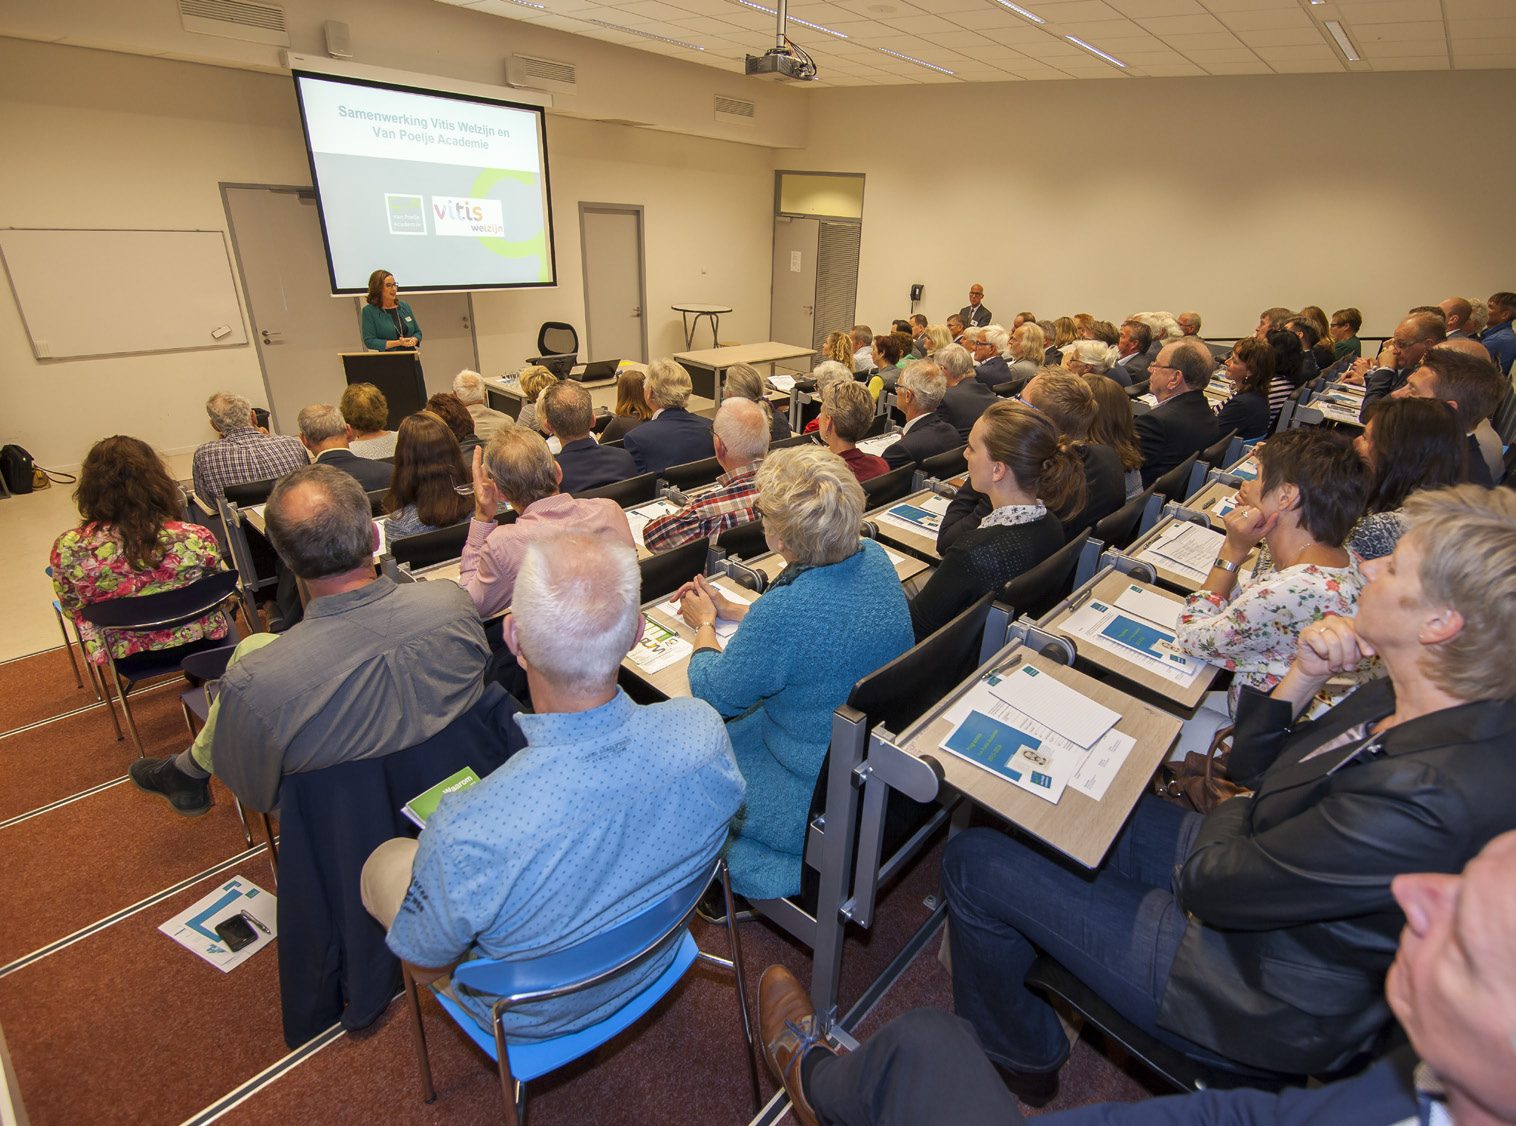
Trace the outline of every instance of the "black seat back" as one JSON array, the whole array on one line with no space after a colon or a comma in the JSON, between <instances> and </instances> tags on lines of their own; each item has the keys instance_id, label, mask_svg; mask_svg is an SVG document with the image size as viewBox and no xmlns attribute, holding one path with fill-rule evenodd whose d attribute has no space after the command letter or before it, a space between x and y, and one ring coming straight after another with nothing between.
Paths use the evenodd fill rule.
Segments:
<instances>
[{"instance_id":1,"label":"black seat back","mask_svg":"<svg viewBox=\"0 0 1516 1126\"><path fill-rule=\"evenodd\" d=\"M1000 590L997 598L1015 609L1018 616L1024 614L1039 619L1072 589L1073 579L1080 554L1091 535L1088 529L1073 538L1046 560L1006 583Z\"/></svg>"},{"instance_id":2,"label":"black seat back","mask_svg":"<svg viewBox=\"0 0 1516 1126\"><path fill-rule=\"evenodd\" d=\"M1149 499L1153 495L1155 486L1150 486L1138 496L1129 501L1115 512L1097 522L1091 530L1092 537L1111 548L1124 549L1136 538L1140 521Z\"/></svg>"},{"instance_id":3,"label":"black seat back","mask_svg":"<svg viewBox=\"0 0 1516 1126\"><path fill-rule=\"evenodd\" d=\"M399 564L409 564L414 570L461 557L462 550L469 534L470 522L466 521L458 524L388 541L387 549Z\"/></svg>"},{"instance_id":4,"label":"black seat back","mask_svg":"<svg viewBox=\"0 0 1516 1126\"><path fill-rule=\"evenodd\" d=\"M388 491L388 488L376 490L367 493L370 506L371 516L376 519L384 515L383 500Z\"/></svg>"},{"instance_id":5,"label":"black seat back","mask_svg":"<svg viewBox=\"0 0 1516 1126\"><path fill-rule=\"evenodd\" d=\"M702 486L715 481L724 471L716 457L707 458L668 467L663 470L661 476L668 485L682 491Z\"/></svg>"},{"instance_id":6,"label":"black seat back","mask_svg":"<svg viewBox=\"0 0 1516 1126\"><path fill-rule=\"evenodd\" d=\"M265 480L224 485L224 495L229 502L237 504L240 509L265 503L278 479ZM201 498L210 503L213 498Z\"/></svg>"},{"instance_id":7,"label":"black seat back","mask_svg":"<svg viewBox=\"0 0 1516 1126\"><path fill-rule=\"evenodd\" d=\"M1030 380L1022 378L995 385L992 389L997 396L1005 398L1016 398Z\"/></svg>"},{"instance_id":8,"label":"black seat back","mask_svg":"<svg viewBox=\"0 0 1516 1126\"><path fill-rule=\"evenodd\" d=\"M657 494L656 474L647 473L592 489L583 490L572 494L578 499L604 498L612 500L624 509L653 501Z\"/></svg>"},{"instance_id":9,"label":"black seat back","mask_svg":"<svg viewBox=\"0 0 1516 1126\"><path fill-rule=\"evenodd\" d=\"M945 479L966 471L966 445L927 458L919 463L919 468L927 478Z\"/></svg>"},{"instance_id":10,"label":"black seat back","mask_svg":"<svg viewBox=\"0 0 1516 1126\"><path fill-rule=\"evenodd\" d=\"M1232 442L1237 435L1237 430L1234 428L1217 442L1199 453L1198 460L1211 468L1216 468L1220 466Z\"/></svg>"},{"instance_id":11,"label":"black seat back","mask_svg":"<svg viewBox=\"0 0 1516 1126\"><path fill-rule=\"evenodd\" d=\"M887 412L876 415L871 423L867 432L865 438L877 437L884 433L892 422Z\"/></svg>"},{"instance_id":12,"label":"black seat back","mask_svg":"<svg viewBox=\"0 0 1516 1126\"><path fill-rule=\"evenodd\" d=\"M743 525L720 532L715 540L715 547L725 551L729 557L740 559L749 559L768 551L762 520L758 519Z\"/></svg>"},{"instance_id":13,"label":"black seat back","mask_svg":"<svg viewBox=\"0 0 1516 1126\"><path fill-rule=\"evenodd\" d=\"M667 597L704 570L709 546L709 537L703 537L698 540L641 560L641 604Z\"/></svg>"},{"instance_id":14,"label":"black seat back","mask_svg":"<svg viewBox=\"0 0 1516 1126\"><path fill-rule=\"evenodd\" d=\"M1162 475L1153 482L1152 491L1172 501L1181 501L1185 498L1192 469L1199 457L1196 453L1177 466Z\"/></svg>"},{"instance_id":15,"label":"black seat back","mask_svg":"<svg viewBox=\"0 0 1516 1126\"><path fill-rule=\"evenodd\" d=\"M866 497L865 510L871 510L898 500L911 492L916 463L912 462L901 467L861 483Z\"/></svg>"},{"instance_id":16,"label":"black seat back","mask_svg":"<svg viewBox=\"0 0 1516 1126\"><path fill-rule=\"evenodd\" d=\"M549 321L540 326L536 345L540 356L559 356L568 355L577 356L579 341L575 328L570 323Z\"/></svg>"},{"instance_id":17,"label":"black seat back","mask_svg":"<svg viewBox=\"0 0 1516 1126\"><path fill-rule=\"evenodd\" d=\"M818 441L815 432L807 433L794 433L787 438L771 442L769 446L769 451L816 443Z\"/></svg>"}]
</instances>

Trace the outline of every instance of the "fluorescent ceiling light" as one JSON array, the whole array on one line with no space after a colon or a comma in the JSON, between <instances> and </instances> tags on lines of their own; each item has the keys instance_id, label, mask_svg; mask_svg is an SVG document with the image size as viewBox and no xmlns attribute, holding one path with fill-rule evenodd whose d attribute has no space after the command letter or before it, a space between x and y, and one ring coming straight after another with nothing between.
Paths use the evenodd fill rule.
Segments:
<instances>
[{"instance_id":1,"label":"fluorescent ceiling light","mask_svg":"<svg viewBox=\"0 0 1516 1126\"><path fill-rule=\"evenodd\" d=\"M544 4L533 3L528 0L510 0L510 2L535 9L542 10L547 10Z\"/></svg>"},{"instance_id":2,"label":"fluorescent ceiling light","mask_svg":"<svg viewBox=\"0 0 1516 1126\"><path fill-rule=\"evenodd\" d=\"M1358 62L1360 58L1345 30L1337 20L1327 20L1324 24L1349 61Z\"/></svg>"},{"instance_id":3,"label":"fluorescent ceiling light","mask_svg":"<svg viewBox=\"0 0 1516 1126\"><path fill-rule=\"evenodd\" d=\"M920 66L949 75L954 75L953 71L895 51L884 48L875 48L881 52L913 63Z\"/></svg>"},{"instance_id":4,"label":"fluorescent ceiling light","mask_svg":"<svg viewBox=\"0 0 1516 1126\"><path fill-rule=\"evenodd\" d=\"M610 29L663 42L693 50L704 51L703 47L674 39L597 19L591 19L584 21Z\"/></svg>"},{"instance_id":5,"label":"fluorescent ceiling light","mask_svg":"<svg viewBox=\"0 0 1516 1126\"><path fill-rule=\"evenodd\" d=\"M1002 6L1036 23L1041 24L1045 23L1044 19L1008 0L995 0Z\"/></svg>"},{"instance_id":6,"label":"fluorescent ceiling light","mask_svg":"<svg viewBox=\"0 0 1516 1126\"><path fill-rule=\"evenodd\" d=\"M794 22L839 38L850 39L847 35L797 17L787 15L787 22ZM777 12L760 4L754 3L749 0L735 0L743 6L777 16ZM524 2L524 0L515 0L515 2Z\"/></svg>"},{"instance_id":7,"label":"fluorescent ceiling light","mask_svg":"<svg viewBox=\"0 0 1516 1126\"><path fill-rule=\"evenodd\" d=\"M1082 48L1104 59L1118 67L1125 68L1126 64L1115 58L1101 51L1087 43L1073 36L1065 35L1064 38Z\"/></svg>"}]
</instances>

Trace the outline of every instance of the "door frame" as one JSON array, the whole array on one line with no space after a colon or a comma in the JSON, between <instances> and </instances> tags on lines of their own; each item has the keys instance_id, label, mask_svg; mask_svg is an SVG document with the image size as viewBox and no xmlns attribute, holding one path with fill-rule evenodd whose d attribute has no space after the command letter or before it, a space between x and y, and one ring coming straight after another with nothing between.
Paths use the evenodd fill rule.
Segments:
<instances>
[{"instance_id":1,"label":"door frame","mask_svg":"<svg viewBox=\"0 0 1516 1126\"><path fill-rule=\"evenodd\" d=\"M645 205L579 201L578 206L579 229L581 256L581 281L586 330L586 357L589 357L588 342L591 333L587 241L585 237L585 214L587 210L625 212L634 213L637 220L638 248L638 281L641 300L641 356L649 357L649 340L648 327L649 313L647 301L645 215Z\"/></svg>"},{"instance_id":2,"label":"door frame","mask_svg":"<svg viewBox=\"0 0 1516 1126\"><path fill-rule=\"evenodd\" d=\"M250 339L258 359L265 396L272 414L274 406L274 398L270 384L257 321L257 313L251 298L244 271L242 255L228 197L228 189L257 190L315 198L315 188L264 183L220 182L219 187L229 240L232 248L238 283L248 315ZM273 417L271 425L279 432L290 433L284 421ZM350 295L334 295L333 298L350 298ZM351 298L355 304L355 313L357 298Z\"/></svg>"}]
</instances>

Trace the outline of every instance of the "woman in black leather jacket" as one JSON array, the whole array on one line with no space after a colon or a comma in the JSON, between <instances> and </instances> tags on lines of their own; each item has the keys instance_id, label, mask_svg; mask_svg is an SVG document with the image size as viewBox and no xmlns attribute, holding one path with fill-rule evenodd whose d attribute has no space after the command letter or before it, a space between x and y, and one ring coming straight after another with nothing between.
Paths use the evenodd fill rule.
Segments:
<instances>
[{"instance_id":1,"label":"woman in black leather jacket","mask_svg":"<svg viewBox=\"0 0 1516 1126\"><path fill-rule=\"evenodd\" d=\"M1389 887L1396 874L1421 871L1457 873L1492 837L1516 827L1516 668L1507 653L1516 628L1516 493L1463 486L1412 495L1404 509L1410 529L1391 556L1369 562L1356 619L1327 618L1304 631L1294 666L1269 696L1247 688L1238 706L1230 773L1255 793L1228 801L1203 818L1145 798L1098 872L1086 873L992 829L969 829L950 842L944 857L957 1013L972 1021L989 1054L1033 1094L1045 1096L1069 1048L1050 1007L1020 983L1038 948L1052 955L1138 1026L1198 1058L1276 1073L1315 1074L1352 1066L1371 1050L1391 1019L1381 989L1404 920ZM1326 678L1377 653L1390 676L1364 686L1315 721L1295 722Z\"/></svg>"}]
</instances>

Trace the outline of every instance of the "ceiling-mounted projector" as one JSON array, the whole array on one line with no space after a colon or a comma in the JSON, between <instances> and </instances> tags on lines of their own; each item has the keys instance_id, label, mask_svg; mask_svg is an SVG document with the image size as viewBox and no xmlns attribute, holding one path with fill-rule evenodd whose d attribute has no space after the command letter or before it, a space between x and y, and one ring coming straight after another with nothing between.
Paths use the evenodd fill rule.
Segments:
<instances>
[{"instance_id":1,"label":"ceiling-mounted projector","mask_svg":"<svg viewBox=\"0 0 1516 1126\"><path fill-rule=\"evenodd\" d=\"M774 47L761 56L746 55L745 73L749 76L776 81L809 81L816 79L816 71L813 63L794 54L790 48Z\"/></svg>"},{"instance_id":2,"label":"ceiling-mounted projector","mask_svg":"<svg viewBox=\"0 0 1516 1126\"><path fill-rule=\"evenodd\" d=\"M775 46L760 56L746 55L745 60L745 75L775 81L808 81L817 79L817 69L814 62L805 51L789 41L786 34L787 14L787 0L777 0Z\"/></svg>"}]
</instances>

